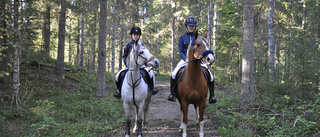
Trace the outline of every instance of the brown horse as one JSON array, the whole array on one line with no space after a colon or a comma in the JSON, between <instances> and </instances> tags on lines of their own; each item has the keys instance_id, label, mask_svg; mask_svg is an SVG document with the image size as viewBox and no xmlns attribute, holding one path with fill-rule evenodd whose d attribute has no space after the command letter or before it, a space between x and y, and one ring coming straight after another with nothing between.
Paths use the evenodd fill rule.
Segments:
<instances>
[{"instance_id":1,"label":"brown horse","mask_svg":"<svg viewBox=\"0 0 320 137\"><path fill-rule=\"evenodd\" d=\"M201 63L205 63L209 65L214 61L213 55L213 51L209 50L209 45L206 39L206 33L202 36L198 36L198 32L196 30L194 41L194 45L189 44L187 55L187 61L188 63L184 72L181 80L178 84L178 90L176 90L176 94L180 104L181 110L183 114L183 119L182 119L180 128L183 130L182 136L185 137L187 136L186 129L188 121L188 108L189 104L194 104L195 109L196 111L196 115L198 119L200 127L200 134L199 132L200 137L204 136L203 128L204 124L203 117L206 105L206 101L208 90L207 80L201 67ZM199 107L199 118L198 116L197 107ZM204 73L208 76L207 72Z\"/></svg>"}]
</instances>

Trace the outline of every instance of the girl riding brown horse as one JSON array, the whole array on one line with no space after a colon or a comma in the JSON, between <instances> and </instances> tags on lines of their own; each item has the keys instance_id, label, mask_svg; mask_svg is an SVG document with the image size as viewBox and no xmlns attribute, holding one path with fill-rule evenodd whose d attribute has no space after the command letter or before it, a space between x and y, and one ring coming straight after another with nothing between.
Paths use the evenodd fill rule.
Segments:
<instances>
[{"instance_id":1,"label":"girl riding brown horse","mask_svg":"<svg viewBox=\"0 0 320 137\"><path fill-rule=\"evenodd\" d=\"M187 58L186 62L188 62L187 66L186 66L181 79L178 85L178 90L176 90L176 96L179 101L182 113L183 113L183 117L180 128L182 128L183 132L182 136L185 137L187 136L186 129L188 121L188 108L189 104L193 104L197 113L197 109L199 106L199 115L200 131L199 135L202 137L204 136L203 128L204 124L203 117L206 105L206 100L208 92L208 86L207 82L208 76L208 72L203 69L201 65L203 63L211 65L214 60L213 55L213 51L209 50L209 45L206 39L206 33L204 37L198 36L198 32L196 30L194 41L194 45L189 44L187 52Z\"/></svg>"}]
</instances>

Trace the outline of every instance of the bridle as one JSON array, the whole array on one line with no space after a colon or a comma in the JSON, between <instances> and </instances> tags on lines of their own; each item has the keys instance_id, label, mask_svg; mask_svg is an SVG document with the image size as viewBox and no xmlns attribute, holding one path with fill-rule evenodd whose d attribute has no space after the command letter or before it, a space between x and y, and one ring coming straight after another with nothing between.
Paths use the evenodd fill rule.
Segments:
<instances>
[{"instance_id":1,"label":"bridle","mask_svg":"<svg viewBox=\"0 0 320 137\"><path fill-rule=\"evenodd\" d=\"M195 61L197 60L200 60L202 63L202 60L204 56L202 54L205 52L201 53L195 46L196 45L192 45L193 47L193 53L194 55L195 51L200 54L200 56L191 60L190 60L186 63Z\"/></svg>"},{"instance_id":2,"label":"bridle","mask_svg":"<svg viewBox=\"0 0 320 137\"><path fill-rule=\"evenodd\" d=\"M195 44L191 46L193 46L193 54L194 56L195 51L200 54L200 56L189 61L186 63L191 62L198 60L202 63L204 62L201 60L209 54L213 54L213 51L211 50L207 50L203 52L201 52L196 48Z\"/></svg>"},{"instance_id":3,"label":"bridle","mask_svg":"<svg viewBox=\"0 0 320 137\"><path fill-rule=\"evenodd\" d=\"M134 56L134 58L136 65L140 66L139 65L137 61L138 61L138 56L144 59L144 60L148 60L145 62L147 63L153 60L154 58L155 60L155 56L152 56L148 59L140 54L144 53L142 52L144 51L141 52L137 55ZM133 71L137 69L129 69L129 71ZM132 52L136 51L135 50L134 48Z\"/></svg>"}]
</instances>

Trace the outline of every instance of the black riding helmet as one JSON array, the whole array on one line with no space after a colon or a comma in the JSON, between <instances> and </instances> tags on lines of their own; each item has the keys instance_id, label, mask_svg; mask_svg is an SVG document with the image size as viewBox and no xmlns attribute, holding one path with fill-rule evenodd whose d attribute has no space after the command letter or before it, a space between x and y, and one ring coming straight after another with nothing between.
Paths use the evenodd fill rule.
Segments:
<instances>
[{"instance_id":1,"label":"black riding helmet","mask_svg":"<svg viewBox=\"0 0 320 137\"><path fill-rule=\"evenodd\" d=\"M130 32L130 36L131 35L134 33L141 35L141 29L138 27L133 27Z\"/></svg>"},{"instance_id":2,"label":"black riding helmet","mask_svg":"<svg viewBox=\"0 0 320 137\"><path fill-rule=\"evenodd\" d=\"M187 18L185 22L185 26L187 27L187 25L192 26L197 26L197 20L193 17L191 16Z\"/></svg>"}]
</instances>

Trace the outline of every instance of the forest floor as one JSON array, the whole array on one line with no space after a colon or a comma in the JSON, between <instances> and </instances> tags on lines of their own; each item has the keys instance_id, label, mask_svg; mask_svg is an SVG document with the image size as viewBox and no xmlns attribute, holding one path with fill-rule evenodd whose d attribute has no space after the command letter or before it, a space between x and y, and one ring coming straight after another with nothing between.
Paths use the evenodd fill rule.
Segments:
<instances>
[{"instance_id":1,"label":"forest floor","mask_svg":"<svg viewBox=\"0 0 320 137\"><path fill-rule=\"evenodd\" d=\"M170 83L163 81L156 81L156 87L159 89L159 93L153 96L152 96L149 113L149 117L147 129L143 129L143 137L178 137L182 135L179 130L182 114L180 110L180 106L178 101L174 102L167 101L167 98L170 92ZM199 137L199 125L195 118L195 111L193 105L189 105L189 109L188 116L189 121L187 127L187 131L188 137ZM204 133L206 137L219 137L219 134L217 132L217 127L212 120L214 116L205 113L204 117L205 121L204 128ZM125 132L125 124L124 122L120 129L116 133L110 134L104 136L111 137L123 137ZM133 123L135 118L133 115L132 117L131 132L134 125ZM131 136L137 136L136 133L131 133ZM207 106L212 104L207 104Z\"/></svg>"}]
</instances>

